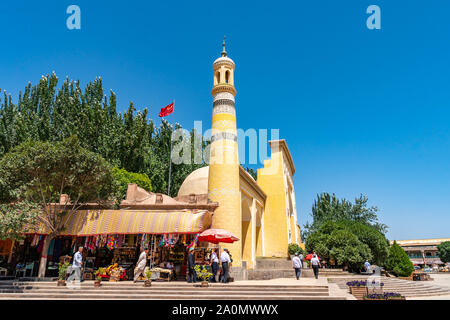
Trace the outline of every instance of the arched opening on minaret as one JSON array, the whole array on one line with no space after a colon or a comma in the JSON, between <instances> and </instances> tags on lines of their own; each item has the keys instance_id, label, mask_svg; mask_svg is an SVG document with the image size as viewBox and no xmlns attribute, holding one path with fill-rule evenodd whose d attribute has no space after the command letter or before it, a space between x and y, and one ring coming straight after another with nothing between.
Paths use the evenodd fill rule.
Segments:
<instances>
[{"instance_id":1,"label":"arched opening on minaret","mask_svg":"<svg viewBox=\"0 0 450 320\"><path fill-rule=\"evenodd\" d=\"M219 84L220 82L220 72L218 72L220 71L216 72L215 77L215 84Z\"/></svg>"},{"instance_id":2,"label":"arched opening on minaret","mask_svg":"<svg viewBox=\"0 0 450 320\"><path fill-rule=\"evenodd\" d=\"M227 70L225 74L225 83L229 83L230 74L231 73Z\"/></svg>"}]
</instances>

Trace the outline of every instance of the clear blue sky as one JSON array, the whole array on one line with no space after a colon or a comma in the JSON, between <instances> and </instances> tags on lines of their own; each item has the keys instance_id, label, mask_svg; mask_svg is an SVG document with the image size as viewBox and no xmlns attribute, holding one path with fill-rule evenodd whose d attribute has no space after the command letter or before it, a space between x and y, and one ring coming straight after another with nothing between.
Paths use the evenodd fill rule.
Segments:
<instances>
[{"instance_id":1,"label":"clear blue sky","mask_svg":"<svg viewBox=\"0 0 450 320\"><path fill-rule=\"evenodd\" d=\"M212 62L219 56L223 34L227 35L227 51L236 63L235 83L237 90L236 104L239 128L279 128L281 138L287 139L296 167L295 182L297 206L301 226L307 220L316 194L326 191L351 200L362 192L368 196L371 204L379 207L381 220L390 227L388 237L394 239L450 237L450 24L448 20L450 1L383 1L379 0L329 1L150 1L9 1L1 3L0 88L13 95L14 101L29 81L36 85L42 75L55 71L61 80L67 76L85 84L98 76L102 76L104 87L117 93L121 112L126 109L131 99L138 109L150 107L152 118L156 120L159 109L176 98L175 113L167 119L190 129L195 120L203 120L205 128L211 125ZM66 7L75 3L81 7L81 30L67 30L66 25ZM381 7L381 30L368 30L366 9L371 3Z\"/></svg>"}]
</instances>

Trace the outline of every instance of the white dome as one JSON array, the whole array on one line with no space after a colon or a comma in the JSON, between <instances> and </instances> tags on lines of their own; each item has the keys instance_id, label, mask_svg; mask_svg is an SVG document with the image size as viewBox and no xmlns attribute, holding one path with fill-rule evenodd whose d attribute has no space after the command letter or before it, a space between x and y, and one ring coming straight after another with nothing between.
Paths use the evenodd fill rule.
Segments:
<instances>
[{"instance_id":1,"label":"white dome","mask_svg":"<svg viewBox=\"0 0 450 320\"><path fill-rule=\"evenodd\" d=\"M178 193L178 197L182 196L186 196L192 194L208 194L208 184L209 170L209 166L205 166L194 171L186 177L181 186Z\"/></svg>"},{"instance_id":2,"label":"white dome","mask_svg":"<svg viewBox=\"0 0 450 320\"><path fill-rule=\"evenodd\" d=\"M227 56L222 56L218 58L214 61L213 65L214 64L221 62L228 62L234 65L234 61L230 58Z\"/></svg>"}]
</instances>

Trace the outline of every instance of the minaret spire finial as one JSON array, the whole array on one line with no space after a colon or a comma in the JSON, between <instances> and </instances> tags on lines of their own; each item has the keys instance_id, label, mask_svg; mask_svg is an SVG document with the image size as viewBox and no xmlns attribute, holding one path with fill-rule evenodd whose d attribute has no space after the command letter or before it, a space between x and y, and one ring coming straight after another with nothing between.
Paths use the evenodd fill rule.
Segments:
<instances>
[{"instance_id":1,"label":"minaret spire finial","mask_svg":"<svg viewBox=\"0 0 450 320\"><path fill-rule=\"evenodd\" d=\"M224 36L223 42L222 47L223 45L223 49L221 55L223 57L227 56L227 54L225 48L225 42L226 36Z\"/></svg>"}]
</instances>

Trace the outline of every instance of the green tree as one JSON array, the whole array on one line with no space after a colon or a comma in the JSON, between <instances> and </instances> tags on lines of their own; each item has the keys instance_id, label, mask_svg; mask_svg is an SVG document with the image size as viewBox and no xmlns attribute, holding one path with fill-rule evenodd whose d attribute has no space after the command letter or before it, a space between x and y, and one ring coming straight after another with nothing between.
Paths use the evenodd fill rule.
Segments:
<instances>
[{"instance_id":1,"label":"green tree","mask_svg":"<svg viewBox=\"0 0 450 320\"><path fill-rule=\"evenodd\" d=\"M438 252L437 253L440 259L443 263L447 263L450 262L450 241L446 241L444 242L443 242L437 246L438 250Z\"/></svg>"},{"instance_id":2,"label":"green tree","mask_svg":"<svg viewBox=\"0 0 450 320\"><path fill-rule=\"evenodd\" d=\"M38 205L32 202L25 200L21 200L14 203L6 203L0 204L0 240L9 239L13 239L15 240L22 239L24 235L23 232L25 226L32 224L36 221L36 218L40 212Z\"/></svg>"},{"instance_id":3,"label":"green tree","mask_svg":"<svg viewBox=\"0 0 450 320\"><path fill-rule=\"evenodd\" d=\"M369 248L373 258L370 262L377 265L384 265L389 253L389 242L386 238L384 234L372 226L361 223L361 222L345 220L342 220L337 223L346 227L346 229L357 237L359 241L367 245Z\"/></svg>"},{"instance_id":4,"label":"green tree","mask_svg":"<svg viewBox=\"0 0 450 320\"><path fill-rule=\"evenodd\" d=\"M352 270L359 271L363 266L366 259L371 260L373 256L368 245L359 240L357 236L350 232L345 224L332 221L327 221L315 232L310 235L306 241L306 249L310 252L315 252L322 258L332 261L337 265L342 265Z\"/></svg>"},{"instance_id":5,"label":"green tree","mask_svg":"<svg viewBox=\"0 0 450 320\"><path fill-rule=\"evenodd\" d=\"M148 116L148 108L138 111L131 101L123 114L118 112L117 99L112 90L107 97L102 86L102 79L98 78L81 88L80 83L66 78L58 89L58 78L54 73L42 77L37 85L28 84L20 94L17 103L13 102L12 98L4 93L3 100L0 95L0 157L21 143L28 140L57 142L74 135L78 135L81 146L100 155L115 167L122 168L130 172L147 174L151 181L153 192L168 193L170 138L175 127L164 119L158 128ZM170 196L175 196L181 184L189 173L205 165L203 162L195 163L192 156L190 163L172 164ZM191 137L200 136L201 146L204 150L208 143L200 134L191 130ZM175 129L182 127L176 123ZM192 138L191 145L195 144Z\"/></svg>"},{"instance_id":6,"label":"green tree","mask_svg":"<svg viewBox=\"0 0 450 320\"><path fill-rule=\"evenodd\" d=\"M117 199L120 201L125 198L129 183L136 183L140 187L147 191L151 192L152 189L151 184L149 177L145 174L135 173L126 171L125 169L113 168L112 172L115 180L119 185Z\"/></svg>"},{"instance_id":7,"label":"green tree","mask_svg":"<svg viewBox=\"0 0 450 320\"><path fill-rule=\"evenodd\" d=\"M48 142L28 141L21 144L6 154L0 161L0 180L2 185L0 197L3 204L18 203L25 200L38 206L40 214L36 215L37 221L45 225L49 232L45 239L41 256L39 270L39 277L43 277L45 273L47 260L46 256L51 240L65 228L63 220L64 216L79 209L85 203L95 201L103 204L112 200L111 195L116 193L114 186L111 166L99 155L82 148L80 142L77 137L73 137L54 143ZM61 203L61 194L67 194L70 198Z\"/></svg>"},{"instance_id":8,"label":"green tree","mask_svg":"<svg viewBox=\"0 0 450 320\"><path fill-rule=\"evenodd\" d=\"M387 226L383 224L379 223L377 215L378 209L376 206L368 207L368 197L361 194L353 203L345 199L338 199L333 192L332 196L328 193L323 193L318 195L312 208L311 215L313 219L312 223L308 223L304 225L302 236L305 239L312 233L318 230L322 225L328 221L335 221L346 220L359 222L374 227L382 233L386 233Z\"/></svg>"},{"instance_id":9,"label":"green tree","mask_svg":"<svg viewBox=\"0 0 450 320\"><path fill-rule=\"evenodd\" d=\"M385 265L386 269L394 274L394 275L398 276L409 277L414 270L413 264L406 253L403 248L402 248L394 241L393 245L389 249L389 255Z\"/></svg>"}]
</instances>

